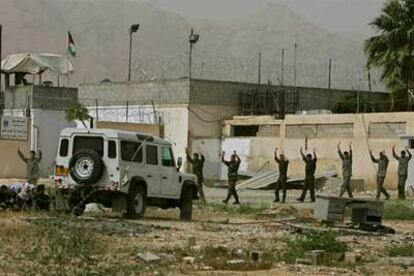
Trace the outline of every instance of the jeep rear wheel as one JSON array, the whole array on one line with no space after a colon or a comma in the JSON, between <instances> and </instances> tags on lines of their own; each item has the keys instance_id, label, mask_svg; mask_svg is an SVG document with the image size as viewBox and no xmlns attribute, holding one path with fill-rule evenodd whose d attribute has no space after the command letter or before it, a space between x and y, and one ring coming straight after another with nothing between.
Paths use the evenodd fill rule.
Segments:
<instances>
[{"instance_id":1,"label":"jeep rear wheel","mask_svg":"<svg viewBox=\"0 0 414 276\"><path fill-rule=\"evenodd\" d=\"M144 188L141 186L134 186L136 187L131 187L131 189L128 195L127 204L127 212L125 216L126 218L131 219L135 219L143 217L145 213L146 207L146 194Z\"/></svg>"},{"instance_id":2,"label":"jeep rear wheel","mask_svg":"<svg viewBox=\"0 0 414 276\"><path fill-rule=\"evenodd\" d=\"M192 214L193 196L193 192L191 188L186 188L183 192L181 199L180 210L180 218L181 220L190 221L192 220Z\"/></svg>"},{"instance_id":3,"label":"jeep rear wheel","mask_svg":"<svg viewBox=\"0 0 414 276\"><path fill-rule=\"evenodd\" d=\"M98 153L92 150L84 149L76 153L71 159L69 163L70 174L72 178L76 183L87 184L94 184L99 180L103 173L103 169L104 165L102 159Z\"/></svg>"}]
</instances>

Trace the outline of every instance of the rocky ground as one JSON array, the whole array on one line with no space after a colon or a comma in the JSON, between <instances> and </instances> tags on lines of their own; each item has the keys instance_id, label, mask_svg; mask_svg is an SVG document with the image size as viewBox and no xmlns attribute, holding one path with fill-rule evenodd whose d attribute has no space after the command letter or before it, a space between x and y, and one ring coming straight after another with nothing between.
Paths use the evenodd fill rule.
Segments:
<instances>
[{"instance_id":1,"label":"rocky ground","mask_svg":"<svg viewBox=\"0 0 414 276\"><path fill-rule=\"evenodd\" d=\"M179 210L162 210L149 207L143 220L127 221L108 210L85 214L78 218L56 213L18 212L0 211L0 273L33 274L76 274L121 275L138 274L159 275L194 274L207 275L359 275L375 274L384 275L414 275L414 223L407 219L414 218L414 201L402 203L396 201L386 202L386 208L406 208L402 212L409 212L403 219L385 219L384 224L396 230L396 234L381 234L341 228L329 229L312 220L312 203L296 203L297 191L290 191L287 204L272 204L273 194L267 191L240 191L242 206L226 206L220 202L225 196L227 190L208 188L206 192L208 204L195 203L192 223L178 220ZM305 259L304 251L318 249L325 250L325 257L313 264Z\"/></svg>"}]
</instances>

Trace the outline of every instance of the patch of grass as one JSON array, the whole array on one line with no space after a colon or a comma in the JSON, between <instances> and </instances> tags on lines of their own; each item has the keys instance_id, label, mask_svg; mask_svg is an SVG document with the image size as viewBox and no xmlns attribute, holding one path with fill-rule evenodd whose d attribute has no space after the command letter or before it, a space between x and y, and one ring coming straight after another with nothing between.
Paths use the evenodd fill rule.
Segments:
<instances>
[{"instance_id":1,"label":"patch of grass","mask_svg":"<svg viewBox=\"0 0 414 276\"><path fill-rule=\"evenodd\" d=\"M386 202L384 207L383 214L383 219L398 220L414 220L414 202L412 201L393 201L391 202Z\"/></svg>"},{"instance_id":2,"label":"patch of grass","mask_svg":"<svg viewBox=\"0 0 414 276\"><path fill-rule=\"evenodd\" d=\"M386 248L386 254L391 257L414 257L414 244L408 244L404 245L397 245L391 246Z\"/></svg>"},{"instance_id":3,"label":"patch of grass","mask_svg":"<svg viewBox=\"0 0 414 276\"><path fill-rule=\"evenodd\" d=\"M288 263L294 263L297 258L303 258L306 251L315 250L324 250L328 253L343 253L347 251L348 247L346 243L337 240L337 234L333 232L313 232L313 233L301 236L291 239L287 239L287 250L284 252L279 254L279 258L284 261Z\"/></svg>"}]
</instances>

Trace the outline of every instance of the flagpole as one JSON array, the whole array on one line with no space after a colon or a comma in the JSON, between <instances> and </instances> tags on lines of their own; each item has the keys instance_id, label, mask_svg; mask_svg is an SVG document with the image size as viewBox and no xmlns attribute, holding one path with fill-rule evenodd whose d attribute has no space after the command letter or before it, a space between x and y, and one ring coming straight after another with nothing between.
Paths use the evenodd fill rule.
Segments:
<instances>
[{"instance_id":1,"label":"flagpole","mask_svg":"<svg viewBox=\"0 0 414 276\"><path fill-rule=\"evenodd\" d=\"M68 42L69 44L68 40L69 30L67 34L66 51L67 59L66 66L67 64L66 68L67 70L66 75L67 73L66 77L67 75L67 87L69 87L69 70L68 72L69 64L69 53L68 44L69 46Z\"/></svg>"}]
</instances>

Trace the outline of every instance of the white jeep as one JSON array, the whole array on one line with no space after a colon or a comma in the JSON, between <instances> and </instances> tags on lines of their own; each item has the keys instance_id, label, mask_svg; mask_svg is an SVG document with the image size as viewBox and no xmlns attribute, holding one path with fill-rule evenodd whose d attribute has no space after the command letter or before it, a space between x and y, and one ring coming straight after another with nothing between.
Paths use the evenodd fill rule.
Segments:
<instances>
[{"instance_id":1,"label":"white jeep","mask_svg":"<svg viewBox=\"0 0 414 276\"><path fill-rule=\"evenodd\" d=\"M176 166L171 145L168 141L146 134L108 129L92 129L66 128L61 131L55 170L55 180L59 188L60 208L78 215L82 214L87 203L99 203L118 212L123 212L127 218L138 218L143 216L147 206L157 206L165 209L180 207L180 218L184 220L191 220L192 214L192 201L197 198L197 179L195 175L180 173L179 171L182 161L179 157Z\"/></svg>"}]
</instances>

